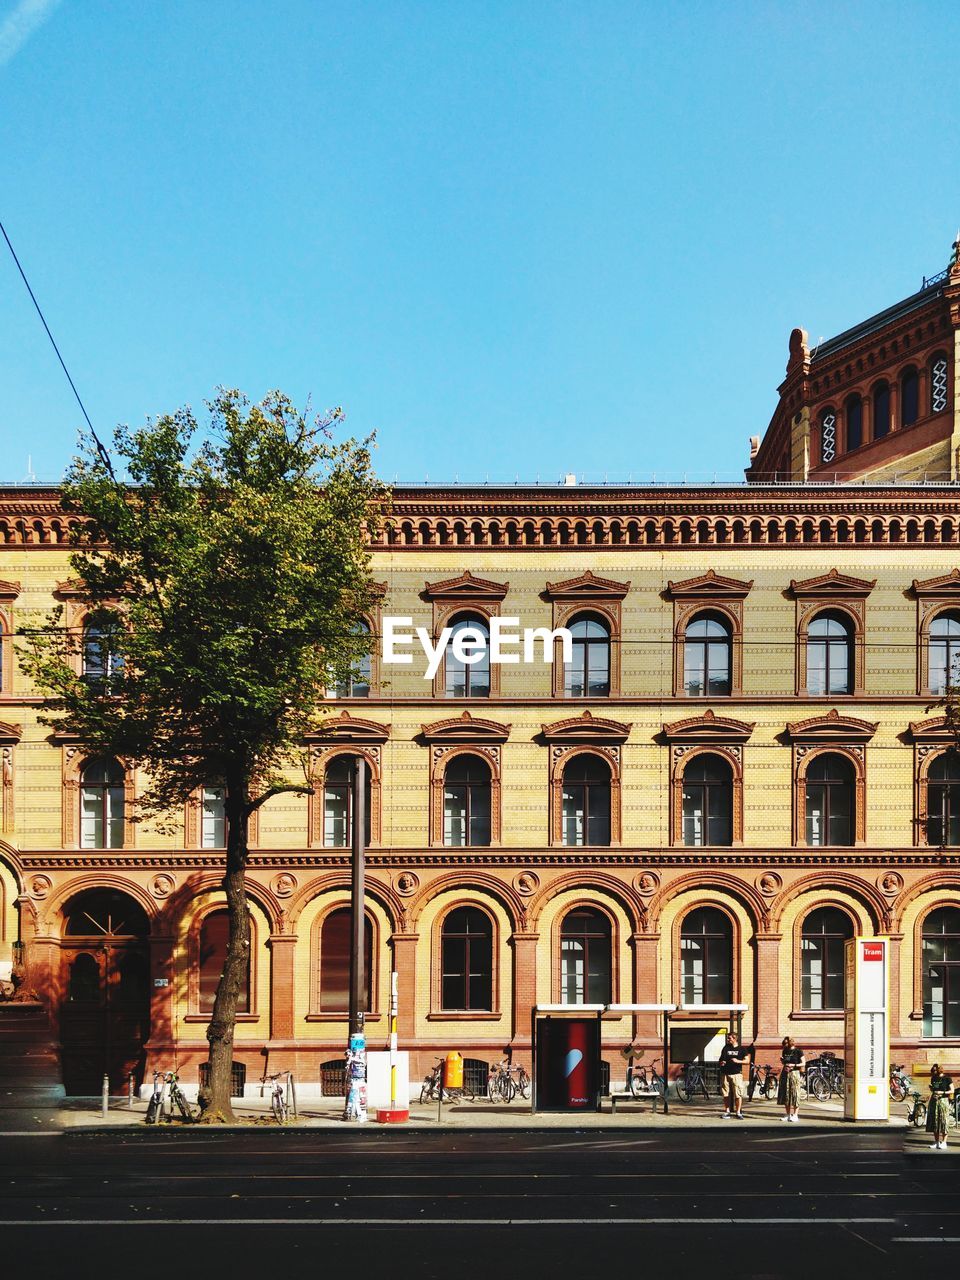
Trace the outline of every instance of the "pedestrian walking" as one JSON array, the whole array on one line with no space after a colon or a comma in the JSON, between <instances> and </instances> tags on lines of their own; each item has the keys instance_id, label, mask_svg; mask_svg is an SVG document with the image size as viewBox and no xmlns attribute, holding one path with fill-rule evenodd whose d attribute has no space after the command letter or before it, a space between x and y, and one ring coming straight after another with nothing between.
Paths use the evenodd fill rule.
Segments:
<instances>
[{"instance_id":1,"label":"pedestrian walking","mask_svg":"<svg viewBox=\"0 0 960 1280\"><path fill-rule=\"evenodd\" d=\"M782 1043L781 1062L782 1066L778 1090L778 1102L784 1106L785 1112L781 1122L798 1122L799 1093L800 1073L805 1069L805 1057L802 1049L798 1047L792 1037L784 1037Z\"/></svg>"},{"instance_id":2,"label":"pedestrian walking","mask_svg":"<svg viewBox=\"0 0 960 1280\"><path fill-rule=\"evenodd\" d=\"M950 1076L942 1072L939 1064L933 1064L931 1069L930 1084L931 1094L927 1109L926 1130L935 1137L930 1149L939 1150L947 1150L947 1130L949 1098L953 1083Z\"/></svg>"},{"instance_id":3,"label":"pedestrian walking","mask_svg":"<svg viewBox=\"0 0 960 1280\"><path fill-rule=\"evenodd\" d=\"M731 1033L727 1033L726 1041L720 1053L719 1063L724 1104L723 1119L731 1117L742 1120L743 1081L742 1070L743 1062L749 1051L737 1045L736 1037Z\"/></svg>"}]
</instances>

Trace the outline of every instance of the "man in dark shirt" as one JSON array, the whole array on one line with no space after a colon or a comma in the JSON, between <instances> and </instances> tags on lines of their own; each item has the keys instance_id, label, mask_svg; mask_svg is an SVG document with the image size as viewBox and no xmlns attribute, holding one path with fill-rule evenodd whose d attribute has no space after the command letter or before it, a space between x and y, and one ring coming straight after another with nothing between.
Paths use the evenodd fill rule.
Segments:
<instances>
[{"instance_id":1,"label":"man in dark shirt","mask_svg":"<svg viewBox=\"0 0 960 1280\"><path fill-rule=\"evenodd\" d=\"M738 1047L735 1035L728 1033L725 1044L720 1053L719 1064L724 1105L723 1118L727 1120L732 1114L734 1118L742 1119L743 1082L742 1069L743 1062L749 1051Z\"/></svg>"}]
</instances>

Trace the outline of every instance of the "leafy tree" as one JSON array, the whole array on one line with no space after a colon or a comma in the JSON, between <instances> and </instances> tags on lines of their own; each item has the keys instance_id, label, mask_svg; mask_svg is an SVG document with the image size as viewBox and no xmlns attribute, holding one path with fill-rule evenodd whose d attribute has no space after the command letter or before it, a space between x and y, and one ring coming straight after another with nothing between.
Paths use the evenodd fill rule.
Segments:
<instances>
[{"instance_id":1,"label":"leafy tree","mask_svg":"<svg viewBox=\"0 0 960 1280\"><path fill-rule=\"evenodd\" d=\"M230 1078L237 1002L249 959L249 919L245 888L249 817L272 796L288 791L309 792L310 778L292 783L289 765L299 758L306 768L303 739L322 719L322 697L333 679L347 674L370 642L356 625L372 600L365 532L385 508L386 494L372 473L369 442L335 441L341 410L310 420L278 391L254 406L237 391L221 389L210 404L210 431L198 446L198 424L189 408L113 434L113 458L94 436L84 437L63 489L64 508L80 515L71 561L82 598L96 621L96 641L87 638L87 675L80 674L84 638L65 629L58 609L36 628L22 656L29 671L51 699L47 723L75 734L94 751L138 763L148 780L137 813L168 824L198 786L223 786L227 828L224 884L229 920L227 955L208 1028L210 1084L203 1117L231 1119Z\"/></svg>"}]
</instances>

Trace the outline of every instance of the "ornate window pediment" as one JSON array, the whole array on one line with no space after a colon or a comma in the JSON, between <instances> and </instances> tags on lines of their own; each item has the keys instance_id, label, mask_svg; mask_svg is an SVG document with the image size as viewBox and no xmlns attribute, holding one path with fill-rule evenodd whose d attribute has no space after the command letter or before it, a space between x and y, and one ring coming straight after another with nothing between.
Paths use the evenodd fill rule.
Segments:
<instances>
[{"instance_id":1,"label":"ornate window pediment","mask_svg":"<svg viewBox=\"0 0 960 1280\"><path fill-rule=\"evenodd\" d=\"M706 573L693 578L675 582L668 580L666 592L668 597L675 600L693 598L699 600L724 599L737 599L741 600L747 596L753 587L753 580L744 581L717 574L713 569L709 569Z\"/></svg>"},{"instance_id":2,"label":"ornate window pediment","mask_svg":"<svg viewBox=\"0 0 960 1280\"><path fill-rule=\"evenodd\" d=\"M669 742L706 742L711 741L744 742L750 737L755 726L755 722L745 722L726 716L718 716L708 709L704 714L661 726L663 737Z\"/></svg>"},{"instance_id":3,"label":"ornate window pediment","mask_svg":"<svg viewBox=\"0 0 960 1280\"><path fill-rule=\"evenodd\" d=\"M474 716L465 710L461 716L421 725L421 733L426 742L504 742L509 736L512 725Z\"/></svg>"},{"instance_id":4,"label":"ornate window pediment","mask_svg":"<svg viewBox=\"0 0 960 1280\"><path fill-rule=\"evenodd\" d=\"M622 742L629 736L630 726L610 719L593 716L588 709L581 716L573 717L548 725L542 725L542 736L549 742L579 742L583 743Z\"/></svg>"},{"instance_id":5,"label":"ornate window pediment","mask_svg":"<svg viewBox=\"0 0 960 1280\"><path fill-rule=\"evenodd\" d=\"M861 579L840 572L833 567L828 573L804 580L790 580L790 591L794 598L813 596L823 600L834 598L866 598L876 586L876 579L869 580Z\"/></svg>"},{"instance_id":6,"label":"ornate window pediment","mask_svg":"<svg viewBox=\"0 0 960 1280\"><path fill-rule=\"evenodd\" d=\"M918 598L927 597L937 597L943 599L960 599L960 569L956 568L948 574L924 580L913 580L912 587L913 594Z\"/></svg>"},{"instance_id":7,"label":"ornate window pediment","mask_svg":"<svg viewBox=\"0 0 960 1280\"><path fill-rule=\"evenodd\" d=\"M597 601L607 599L622 600L629 591L630 583L600 577L588 570L577 577L557 582L548 582L543 593L545 599L571 601Z\"/></svg>"},{"instance_id":8,"label":"ornate window pediment","mask_svg":"<svg viewBox=\"0 0 960 1280\"><path fill-rule=\"evenodd\" d=\"M340 714L324 721L316 730L305 737L307 743L319 743L335 741L382 743L390 736L390 727L379 722L352 716L345 710Z\"/></svg>"},{"instance_id":9,"label":"ornate window pediment","mask_svg":"<svg viewBox=\"0 0 960 1280\"><path fill-rule=\"evenodd\" d=\"M947 716L940 716L929 719L910 723L908 727L909 736L915 742L936 742L944 745L957 739L957 731L948 721Z\"/></svg>"},{"instance_id":10,"label":"ornate window pediment","mask_svg":"<svg viewBox=\"0 0 960 1280\"><path fill-rule=\"evenodd\" d=\"M0 743L15 743L19 741L22 735L22 725L9 723L0 721Z\"/></svg>"},{"instance_id":11,"label":"ornate window pediment","mask_svg":"<svg viewBox=\"0 0 960 1280\"><path fill-rule=\"evenodd\" d=\"M793 742L822 742L827 741L864 743L870 740L876 732L877 724L872 722L840 714L836 709L832 709L829 713L786 725L786 733Z\"/></svg>"},{"instance_id":12,"label":"ornate window pediment","mask_svg":"<svg viewBox=\"0 0 960 1280\"><path fill-rule=\"evenodd\" d=\"M423 599L437 601L455 601L459 603L470 602L501 601L507 593L510 584L476 577L468 570L456 577L425 585L421 594Z\"/></svg>"},{"instance_id":13,"label":"ornate window pediment","mask_svg":"<svg viewBox=\"0 0 960 1280\"><path fill-rule=\"evenodd\" d=\"M56 584L53 593L56 599L65 600L85 600L87 595L83 583L77 579L70 579Z\"/></svg>"},{"instance_id":14,"label":"ornate window pediment","mask_svg":"<svg viewBox=\"0 0 960 1280\"><path fill-rule=\"evenodd\" d=\"M0 580L0 600L7 601L12 601L20 594L21 586L19 582Z\"/></svg>"}]
</instances>

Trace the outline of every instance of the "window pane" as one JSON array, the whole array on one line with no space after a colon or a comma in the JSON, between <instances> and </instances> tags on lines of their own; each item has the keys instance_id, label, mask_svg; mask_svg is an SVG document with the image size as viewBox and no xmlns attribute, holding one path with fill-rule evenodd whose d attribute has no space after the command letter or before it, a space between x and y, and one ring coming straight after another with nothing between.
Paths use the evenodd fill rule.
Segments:
<instances>
[{"instance_id":1,"label":"window pane","mask_svg":"<svg viewBox=\"0 0 960 1280\"><path fill-rule=\"evenodd\" d=\"M106 789L105 798L108 823L108 848L122 848L124 840L124 788L110 787Z\"/></svg>"},{"instance_id":2,"label":"window pane","mask_svg":"<svg viewBox=\"0 0 960 1280\"><path fill-rule=\"evenodd\" d=\"M826 841L826 832L824 826L825 787L821 784L814 784L808 781L806 791L806 844L813 846L822 846Z\"/></svg>"},{"instance_id":3,"label":"window pane","mask_svg":"<svg viewBox=\"0 0 960 1280\"><path fill-rule=\"evenodd\" d=\"M563 808L563 844L569 846L579 846L584 844L584 787L579 785L564 785L562 802Z\"/></svg>"},{"instance_id":4,"label":"window pane","mask_svg":"<svg viewBox=\"0 0 960 1280\"><path fill-rule=\"evenodd\" d=\"M207 787L203 789L202 806L202 848L221 848L225 846L225 810L223 789Z\"/></svg>"},{"instance_id":5,"label":"window pane","mask_svg":"<svg viewBox=\"0 0 960 1280\"><path fill-rule=\"evenodd\" d=\"M467 814L467 787L463 785L447 786L444 790L444 845L458 847L466 844L467 836L466 818Z\"/></svg>"},{"instance_id":6,"label":"window pane","mask_svg":"<svg viewBox=\"0 0 960 1280\"><path fill-rule=\"evenodd\" d=\"M469 842L471 846L486 846L490 844L491 836L491 794L489 785L480 783L470 785L470 811Z\"/></svg>"},{"instance_id":7,"label":"window pane","mask_svg":"<svg viewBox=\"0 0 960 1280\"><path fill-rule=\"evenodd\" d=\"M229 920L227 911L214 911L206 916L201 925L199 947L199 1012L209 1012L213 1010L216 993L226 960L229 928ZM237 1008L239 1012L249 1012L249 966L241 990Z\"/></svg>"},{"instance_id":8,"label":"window pane","mask_svg":"<svg viewBox=\"0 0 960 1280\"><path fill-rule=\"evenodd\" d=\"M730 656L729 645L725 642L721 644L711 643L708 647L708 694L715 696L721 696L730 693Z\"/></svg>"},{"instance_id":9,"label":"window pane","mask_svg":"<svg viewBox=\"0 0 960 1280\"><path fill-rule=\"evenodd\" d=\"M852 793L849 785L842 783L831 784L829 791L830 820L829 825L829 843L835 845L848 845L852 843L851 837Z\"/></svg>"},{"instance_id":10,"label":"window pane","mask_svg":"<svg viewBox=\"0 0 960 1280\"><path fill-rule=\"evenodd\" d=\"M337 908L329 913L323 922L320 937L319 1007L322 1012L347 1013L349 1006L351 935L352 914L350 908ZM369 918L364 918L364 982L365 996L364 1011L369 1013L371 1006L373 954L373 930Z\"/></svg>"},{"instance_id":11,"label":"window pane","mask_svg":"<svg viewBox=\"0 0 960 1280\"><path fill-rule=\"evenodd\" d=\"M826 642L822 640L808 640L807 651L807 690L812 695L822 695L826 693L827 652Z\"/></svg>"},{"instance_id":12,"label":"window pane","mask_svg":"<svg viewBox=\"0 0 960 1280\"><path fill-rule=\"evenodd\" d=\"M706 646L701 642L687 640L684 646L684 683L685 691L688 696L701 696L705 691L706 668Z\"/></svg>"},{"instance_id":13,"label":"window pane","mask_svg":"<svg viewBox=\"0 0 960 1280\"><path fill-rule=\"evenodd\" d=\"M328 784L325 789L324 842L327 847L347 847L349 843L349 828L348 787L343 784Z\"/></svg>"},{"instance_id":14,"label":"window pane","mask_svg":"<svg viewBox=\"0 0 960 1280\"><path fill-rule=\"evenodd\" d=\"M849 651L849 645L846 639L828 641L829 683L829 693L847 693L851 692L849 674L850 670Z\"/></svg>"},{"instance_id":15,"label":"window pane","mask_svg":"<svg viewBox=\"0 0 960 1280\"><path fill-rule=\"evenodd\" d=\"M81 793L81 848L103 848L103 793L100 787L83 787Z\"/></svg>"}]
</instances>

